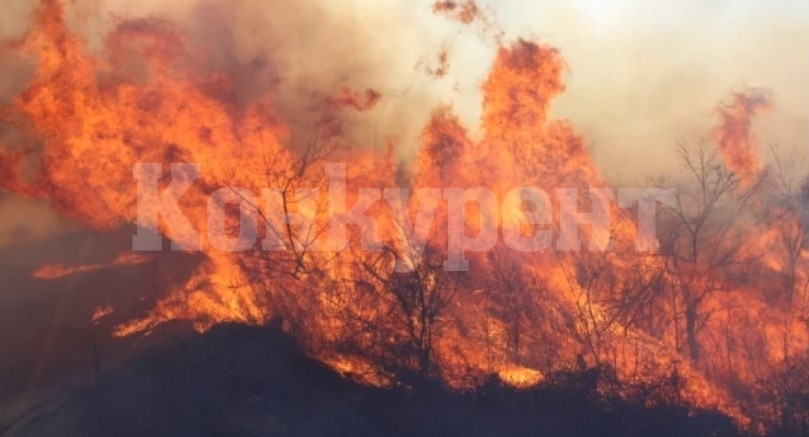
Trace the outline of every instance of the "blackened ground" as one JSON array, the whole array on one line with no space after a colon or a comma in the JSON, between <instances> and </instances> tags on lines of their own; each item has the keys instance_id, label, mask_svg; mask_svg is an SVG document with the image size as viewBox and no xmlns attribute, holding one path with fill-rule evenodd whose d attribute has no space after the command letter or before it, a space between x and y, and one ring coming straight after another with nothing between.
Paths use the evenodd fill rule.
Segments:
<instances>
[{"instance_id":1,"label":"blackened ground","mask_svg":"<svg viewBox=\"0 0 809 437\"><path fill-rule=\"evenodd\" d=\"M102 374L99 380L34 410L6 428L6 434L18 436L141 436L194 437L217 436L460 436L591 436L686 437L739 435L726 417L704 412L692 412L676 407L645 408L622 400L593 400L574 383L575 375L566 379L567 383L547 384L534 390L517 392L493 385L475 394L458 394L429 383L411 391L368 388L351 382L302 354L294 344L276 329L221 325L206 334L182 338L164 334L165 340L151 347L122 368Z\"/></svg>"}]
</instances>

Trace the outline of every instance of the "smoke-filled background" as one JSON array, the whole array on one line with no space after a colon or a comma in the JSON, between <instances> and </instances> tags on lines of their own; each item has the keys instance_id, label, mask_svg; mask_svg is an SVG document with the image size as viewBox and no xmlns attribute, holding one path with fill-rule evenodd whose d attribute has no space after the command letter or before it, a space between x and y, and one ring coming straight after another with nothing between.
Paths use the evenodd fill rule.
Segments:
<instances>
[{"instance_id":1,"label":"smoke-filled background","mask_svg":"<svg viewBox=\"0 0 809 437\"><path fill-rule=\"evenodd\" d=\"M640 184L646 176L671 172L675 142L708 139L715 121L714 108L732 90L750 85L772 90L773 110L757 121L755 132L761 149L772 143L806 156L809 122L809 3L797 0L770 2L762 0L673 1L509 0L488 3L489 22L496 31L477 25L477 32L432 14L430 1L390 0L302 1L268 0L217 1L207 0L158 1L112 0L73 0L70 12L71 25L99 51L105 34L118 17L163 17L180 24L193 46L204 47L208 56L193 67L203 74L222 73L234 78L233 98L244 103L271 90L279 115L294 127L293 141L303 142L325 123L340 133L341 142L383 150L388 139L399 141L403 161L416 147L419 131L437 104L452 104L470 126L475 126L480 106L479 87L493 56L494 34L501 30L510 39L522 36L537 37L561 49L569 67L567 92L555 103L556 116L572 119L603 174L616 185ZM45 238L75 229L52 214L46 203L23 200L2 194L0 198L0 247ZM0 20L0 36L11 39L25 32L35 1L6 0ZM32 65L7 56L1 60L0 97L5 101L24 86ZM345 89L355 90L359 97L346 105L323 105ZM4 142L14 145L14 132L3 131ZM379 102L366 97L381 94Z\"/></svg>"}]
</instances>

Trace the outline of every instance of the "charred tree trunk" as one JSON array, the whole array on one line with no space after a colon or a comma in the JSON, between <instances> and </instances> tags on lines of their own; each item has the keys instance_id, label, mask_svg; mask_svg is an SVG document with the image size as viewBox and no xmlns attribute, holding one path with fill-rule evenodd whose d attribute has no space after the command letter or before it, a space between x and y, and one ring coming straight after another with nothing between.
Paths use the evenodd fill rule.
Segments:
<instances>
[{"instance_id":1,"label":"charred tree trunk","mask_svg":"<svg viewBox=\"0 0 809 437\"><path fill-rule=\"evenodd\" d=\"M698 364L700 360L700 350L697 335L697 317L698 313L696 305L689 304L686 309L685 313L686 331L686 337L691 361Z\"/></svg>"}]
</instances>

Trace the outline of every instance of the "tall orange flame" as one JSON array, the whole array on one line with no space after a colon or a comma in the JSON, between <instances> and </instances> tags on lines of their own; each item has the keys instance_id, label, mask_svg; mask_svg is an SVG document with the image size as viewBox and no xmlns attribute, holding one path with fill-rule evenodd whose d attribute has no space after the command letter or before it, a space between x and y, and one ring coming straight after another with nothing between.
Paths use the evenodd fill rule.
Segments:
<instances>
[{"instance_id":1,"label":"tall orange flame","mask_svg":"<svg viewBox=\"0 0 809 437\"><path fill-rule=\"evenodd\" d=\"M716 130L715 135L721 152L729 169L735 172L748 184L754 179L763 168L763 164L753 148L753 139L751 135L751 125L754 117L761 111L770 107L770 98L765 90L752 89L744 91L733 93L732 98L718 107L717 112L721 123Z\"/></svg>"}]
</instances>

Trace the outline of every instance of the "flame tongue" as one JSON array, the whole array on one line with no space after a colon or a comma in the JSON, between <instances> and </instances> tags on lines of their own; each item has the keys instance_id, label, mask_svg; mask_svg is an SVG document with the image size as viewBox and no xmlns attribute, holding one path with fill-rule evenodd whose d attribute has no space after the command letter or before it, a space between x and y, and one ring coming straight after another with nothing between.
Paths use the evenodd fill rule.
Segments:
<instances>
[{"instance_id":1,"label":"flame tongue","mask_svg":"<svg viewBox=\"0 0 809 437\"><path fill-rule=\"evenodd\" d=\"M741 92L734 93L729 101L720 106L717 111L721 123L714 133L723 157L728 168L739 175L745 184L750 185L763 169L763 164L753 148L754 143L751 133L751 126L753 118L761 111L770 108L770 98L765 90L752 89Z\"/></svg>"}]
</instances>

